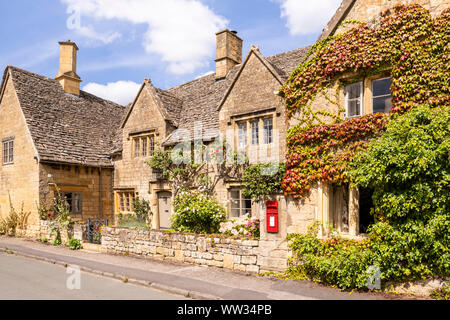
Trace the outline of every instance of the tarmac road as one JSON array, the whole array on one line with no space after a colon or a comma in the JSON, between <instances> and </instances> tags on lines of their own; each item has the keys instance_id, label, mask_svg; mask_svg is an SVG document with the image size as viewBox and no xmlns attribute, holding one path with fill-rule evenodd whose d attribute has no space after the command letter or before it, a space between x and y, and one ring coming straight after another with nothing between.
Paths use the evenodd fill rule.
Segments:
<instances>
[{"instance_id":1,"label":"tarmac road","mask_svg":"<svg viewBox=\"0 0 450 320\"><path fill-rule=\"evenodd\" d=\"M115 300L180 300L185 298L149 288L119 281L117 280L80 272L80 289L71 290L67 288L67 284L68 278L75 275L74 273L68 274L67 269L61 266L51 264L31 259L4 253L0 253L0 300ZM76 279L71 278L69 282L70 286L77 285Z\"/></svg>"}]
</instances>

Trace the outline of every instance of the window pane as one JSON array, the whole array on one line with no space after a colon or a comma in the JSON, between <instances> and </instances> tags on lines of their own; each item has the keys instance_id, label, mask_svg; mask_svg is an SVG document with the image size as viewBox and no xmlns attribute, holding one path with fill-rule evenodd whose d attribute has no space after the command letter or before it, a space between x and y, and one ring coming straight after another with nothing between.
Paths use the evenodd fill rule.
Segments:
<instances>
[{"instance_id":1,"label":"window pane","mask_svg":"<svg viewBox=\"0 0 450 320\"><path fill-rule=\"evenodd\" d=\"M142 156L145 157L147 156L147 145L148 147L147 139L149 138L145 137L143 138L141 138L142 152Z\"/></svg>"},{"instance_id":2,"label":"window pane","mask_svg":"<svg viewBox=\"0 0 450 320\"><path fill-rule=\"evenodd\" d=\"M5 142L3 144L3 163L8 163L9 156L8 153L9 153L8 144L9 143Z\"/></svg>"},{"instance_id":3,"label":"window pane","mask_svg":"<svg viewBox=\"0 0 450 320\"><path fill-rule=\"evenodd\" d=\"M119 194L119 199L120 203L119 208L120 206L119 210L122 212L125 211L124 196L124 194L120 193Z\"/></svg>"},{"instance_id":4,"label":"window pane","mask_svg":"<svg viewBox=\"0 0 450 320\"><path fill-rule=\"evenodd\" d=\"M378 96L389 95L391 94L390 89L390 88L392 84L392 78L388 78L384 79L374 80L372 83L372 93L374 97Z\"/></svg>"},{"instance_id":5,"label":"window pane","mask_svg":"<svg viewBox=\"0 0 450 320\"><path fill-rule=\"evenodd\" d=\"M348 117L360 116L360 101L358 100L352 100L347 102L348 104Z\"/></svg>"},{"instance_id":6,"label":"window pane","mask_svg":"<svg viewBox=\"0 0 450 320\"><path fill-rule=\"evenodd\" d=\"M251 123L252 137L251 141L252 145L258 145L259 143L259 121L254 121Z\"/></svg>"},{"instance_id":7,"label":"window pane","mask_svg":"<svg viewBox=\"0 0 450 320\"><path fill-rule=\"evenodd\" d=\"M69 207L69 210L72 214L73 210L73 202L72 193L65 193L64 196L65 196L65 200L66 202Z\"/></svg>"},{"instance_id":8,"label":"window pane","mask_svg":"<svg viewBox=\"0 0 450 320\"><path fill-rule=\"evenodd\" d=\"M264 143L267 144L271 144L273 141L273 120L271 119L265 119L264 122Z\"/></svg>"},{"instance_id":9,"label":"window pane","mask_svg":"<svg viewBox=\"0 0 450 320\"><path fill-rule=\"evenodd\" d=\"M135 157L139 157L140 155L140 139L134 139L135 148L134 155Z\"/></svg>"},{"instance_id":10,"label":"window pane","mask_svg":"<svg viewBox=\"0 0 450 320\"><path fill-rule=\"evenodd\" d=\"M373 113L378 113L382 112L387 113L391 112L392 106L391 96L387 96L385 97L374 98L373 101Z\"/></svg>"},{"instance_id":11,"label":"window pane","mask_svg":"<svg viewBox=\"0 0 450 320\"><path fill-rule=\"evenodd\" d=\"M153 155L154 154L155 146L155 138L154 136L150 136L150 155Z\"/></svg>"},{"instance_id":12,"label":"window pane","mask_svg":"<svg viewBox=\"0 0 450 320\"><path fill-rule=\"evenodd\" d=\"M361 82L359 82L347 86L346 85L345 90L347 94L347 98L350 99L359 99L361 95Z\"/></svg>"},{"instance_id":13,"label":"window pane","mask_svg":"<svg viewBox=\"0 0 450 320\"><path fill-rule=\"evenodd\" d=\"M231 209L231 217L235 217L236 218L240 216L240 209Z\"/></svg>"},{"instance_id":14,"label":"window pane","mask_svg":"<svg viewBox=\"0 0 450 320\"><path fill-rule=\"evenodd\" d=\"M242 123L237 127L239 128L238 130L239 146L241 147L245 147L247 144L247 123Z\"/></svg>"}]
</instances>

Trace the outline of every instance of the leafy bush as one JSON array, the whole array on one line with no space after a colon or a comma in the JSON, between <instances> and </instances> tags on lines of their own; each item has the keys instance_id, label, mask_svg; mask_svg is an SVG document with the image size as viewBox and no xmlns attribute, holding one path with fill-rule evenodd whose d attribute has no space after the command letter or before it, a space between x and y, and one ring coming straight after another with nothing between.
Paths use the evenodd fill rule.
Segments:
<instances>
[{"instance_id":1,"label":"leafy bush","mask_svg":"<svg viewBox=\"0 0 450 320\"><path fill-rule=\"evenodd\" d=\"M387 131L380 139L372 141L368 150L360 154L355 160L351 176L357 187L373 187L376 223L369 227L369 241L360 242L338 239L323 241L317 239L313 231L307 235L291 235L290 240L298 264L290 269L290 274L302 274L312 279L328 284L335 284L342 288L364 288L369 276L367 271L370 266L377 266L381 272L381 281L397 281L423 279L432 276L450 277L450 191L449 187L450 167L449 155L450 145L450 107L438 108L434 110L424 106L420 106L401 116L394 118L387 127Z\"/></svg>"},{"instance_id":2,"label":"leafy bush","mask_svg":"<svg viewBox=\"0 0 450 320\"><path fill-rule=\"evenodd\" d=\"M239 218L229 221L221 223L219 232L229 235L233 235L235 236L239 235L244 236L258 238L260 237L260 220L256 218L249 217L249 215L246 215Z\"/></svg>"},{"instance_id":3,"label":"leafy bush","mask_svg":"<svg viewBox=\"0 0 450 320\"><path fill-rule=\"evenodd\" d=\"M68 245L70 250L79 250L83 248L82 244L81 243L78 239L74 238L71 238L69 241Z\"/></svg>"},{"instance_id":4,"label":"leafy bush","mask_svg":"<svg viewBox=\"0 0 450 320\"><path fill-rule=\"evenodd\" d=\"M182 232L189 232L201 234L204 233L209 234L214 233L218 233L220 227L220 223L226 221L226 214L225 210L218 202L218 201L203 193L191 191L182 191L175 197L174 202L175 213L172 217L172 228L177 231Z\"/></svg>"},{"instance_id":5,"label":"leafy bush","mask_svg":"<svg viewBox=\"0 0 450 320\"><path fill-rule=\"evenodd\" d=\"M280 193L281 191L281 182L285 173L286 168L284 163L269 163L267 164L260 164L249 166L245 168L242 180L243 190L243 195L244 197L258 201L264 199L268 196Z\"/></svg>"},{"instance_id":6,"label":"leafy bush","mask_svg":"<svg viewBox=\"0 0 450 320\"><path fill-rule=\"evenodd\" d=\"M438 289L433 290L431 294L431 297L437 300L450 300L450 285L446 285Z\"/></svg>"},{"instance_id":7,"label":"leafy bush","mask_svg":"<svg viewBox=\"0 0 450 320\"><path fill-rule=\"evenodd\" d=\"M151 211L151 207L149 202L143 199L142 200L138 197L134 199L133 206L134 214L136 218L137 221L148 224L151 224L151 218L153 214Z\"/></svg>"}]
</instances>

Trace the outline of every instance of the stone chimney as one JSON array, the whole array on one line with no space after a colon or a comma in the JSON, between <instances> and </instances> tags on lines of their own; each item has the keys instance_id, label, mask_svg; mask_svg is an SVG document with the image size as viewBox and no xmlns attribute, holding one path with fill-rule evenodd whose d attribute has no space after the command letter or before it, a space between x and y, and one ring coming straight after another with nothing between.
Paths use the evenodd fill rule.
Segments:
<instances>
[{"instance_id":1,"label":"stone chimney","mask_svg":"<svg viewBox=\"0 0 450 320\"><path fill-rule=\"evenodd\" d=\"M76 73L77 57L78 46L74 43L69 40L65 42L59 42L60 46L60 64L59 71L55 78L55 80L59 81L64 90L68 93L73 94L78 96L80 93L80 84L82 81Z\"/></svg>"},{"instance_id":2,"label":"stone chimney","mask_svg":"<svg viewBox=\"0 0 450 320\"><path fill-rule=\"evenodd\" d=\"M217 41L216 60L216 80L219 80L225 78L232 67L242 62L242 48L243 40L237 36L237 32L226 29L217 33L216 34Z\"/></svg>"}]
</instances>

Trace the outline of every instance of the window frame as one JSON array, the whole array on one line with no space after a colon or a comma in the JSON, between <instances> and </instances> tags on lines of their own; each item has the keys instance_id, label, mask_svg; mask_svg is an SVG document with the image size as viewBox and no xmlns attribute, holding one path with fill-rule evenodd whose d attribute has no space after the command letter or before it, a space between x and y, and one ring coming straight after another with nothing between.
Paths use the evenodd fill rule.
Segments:
<instances>
[{"instance_id":1,"label":"window frame","mask_svg":"<svg viewBox=\"0 0 450 320\"><path fill-rule=\"evenodd\" d=\"M387 97L389 96L392 99L392 93L390 89L388 95L381 95L375 96L374 93L374 88L373 86L376 81L391 79L392 81L392 76L387 76L383 77L371 79L371 110L372 114L375 114L374 109L374 99L378 98ZM376 112L379 113L384 113L388 114L389 113L383 112ZM392 100L391 101L392 104Z\"/></svg>"},{"instance_id":2,"label":"window frame","mask_svg":"<svg viewBox=\"0 0 450 320\"><path fill-rule=\"evenodd\" d=\"M263 134L264 144L266 145L270 145L274 143L274 133L273 135L274 129L274 121L273 117L269 117L271 118L263 118ZM271 121L270 130L270 131L266 129L269 127L266 127L266 121ZM270 132L270 135L267 133Z\"/></svg>"},{"instance_id":3,"label":"window frame","mask_svg":"<svg viewBox=\"0 0 450 320\"><path fill-rule=\"evenodd\" d=\"M14 164L14 158L15 138L13 137L8 137L10 138L3 139L2 142L2 164L5 165L9 165Z\"/></svg>"},{"instance_id":4,"label":"window frame","mask_svg":"<svg viewBox=\"0 0 450 320\"><path fill-rule=\"evenodd\" d=\"M363 116L364 114L364 80L363 80L349 84L344 87L345 105L346 118L351 119L349 118L354 118ZM359 109L359 113L358 115L350 116L349 113L349 102L352 101L357 101L357 99L359 99L360 103ZM354 84L359 84L360 88L360 94L359 98L356 98L349 99L349 90L346 89L350 86L356 85Z\"/></svg>"},{"instance_id":5,"label":"window frame","mask_svg":"<svg viewBox=\"0 0 450 320\"><path fill-rule=\"evenodd\" d=\"M260 136L259 132L260 120L258 119L253 119L255 120L250 120L251 140L251 145L256 146L260 144Z\"/></svg>"},{"instance_id":6,"label":"window frame","mask_svg":"<svg viewBox=\"0 0 450 320\"><path fill-rule=\"evenodd\" d=\"M137 195L135 191L133 190L122 190L120 191L116 191L116 198L118 202L117 203L116 207L118 211L118 213L130 214L134 213L134 206L133 208L134 199L136 199Z\"/></svg>"},{"instance_id":7,"label":"window frame","mask_svg":"<svg viewBox=\"0 0 450 320\"><path fill-rule=\"evenodd\" d=\"M242 188L238 187L233 187L235 188L230 188L228 192L229 196L230 203L229 212L229 217L232 218L239 218L247 214L246 212L249 211L249 216L252 216L253 212L252 204L252 200L250 199L245 199L243 196L243 192ZM232 196L233 192L238 192L239 194L239 198L235 200ZM233 205L233 198L235 202L237 200L239 204L239 208L234 208ZM239 215L237 216L233 215L233 210L239 210ZM250 207L245 206L244 208L243 204L247 201L251 202L250 203Z\"/></svg>"},{"instance_id":8,"label":"window frame","mask_svg":"<svg viewBox=\"0 0 450 320\"><path fill-rule=\"evenodd\" d=\"M63 193L66 203L69 205L70 209L70 214L76 215L77 214L82 214L83 210L83 196L82 192L70 191L64 191ZM74 201L76 197L74 196L78 196L79 197L78 202L79 200L79 206L78 210L74 210L75 207L73 201ZM71 195L70 200L71 198L71 203L69 203L68 198L69 193Z\"/></svg>"},{"instance_id":9,"label":"window frame","mask_svg":"<svg viewBox=\"0 0 450 320\"><path fill-rule=\"evenodd\" d=\"M248 145L248 128L247 121L243 122L239 122L237 125L238 129L238 148L241 149L246 148ZM241 129L244 128L244 130Z\"/></svg>"},{"instance_id":10,"label":"window frame","mask_svg":"<svg viewBox=\"0 0 450 320\"><path fill-rule=\"evenodd\" d=\"M132 148L133 158L145 158L150 157L154 155L155 147L155 143L156 139L155 134L150 134L148 135L144 135L136 136L132 138L133 143L132 144Z\"/></svg>"}]
</instances>

